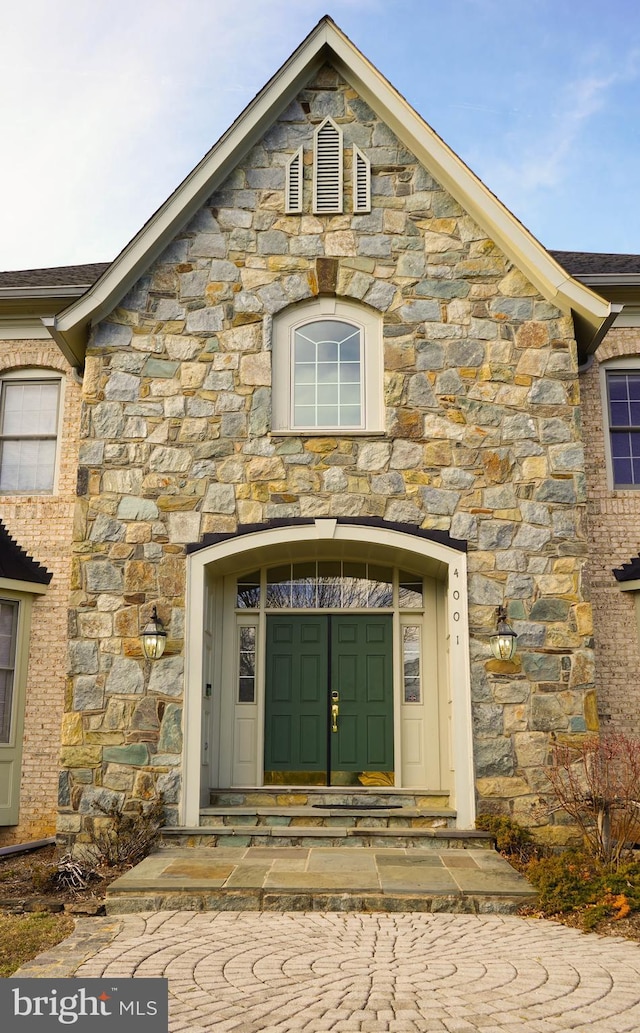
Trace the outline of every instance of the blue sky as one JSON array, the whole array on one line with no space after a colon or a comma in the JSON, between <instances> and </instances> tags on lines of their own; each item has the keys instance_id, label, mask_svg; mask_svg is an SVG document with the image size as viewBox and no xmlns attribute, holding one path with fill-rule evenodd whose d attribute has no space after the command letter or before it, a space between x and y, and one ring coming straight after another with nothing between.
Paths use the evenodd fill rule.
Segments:
<instances>
[{"instance_id":1,"label":"blue sky","mask_svg":"<svg viewBox=\"0 0 640 1033\"><path fill-rule=\"evenodd\" d=\"M640 4L635 0L366 0L241 0L25 0L4 7L0 22L0 129L4 143L0 165L0 270L112 259L193 167L321 17L328 12L351 39L528 228L549 248L640 253Z\"/></svg>"}]
</instances>

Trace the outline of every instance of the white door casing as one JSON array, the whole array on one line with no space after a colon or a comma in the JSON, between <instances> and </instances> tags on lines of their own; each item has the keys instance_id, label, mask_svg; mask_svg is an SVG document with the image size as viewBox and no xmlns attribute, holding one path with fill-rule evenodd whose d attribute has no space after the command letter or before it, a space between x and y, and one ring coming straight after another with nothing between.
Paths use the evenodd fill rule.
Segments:
<instances>
[{"instance_id":1,"label":"white door casing","mask_svg":"<svg viewBox=\"0 0 640 1033\"><path fill-rule=\"evenodd\" d=\"M201 796L203 699L204 686L209 682L212 669L221 662L222 649L221 632L225 604L222 589L212 589L212 584L223 585L224 576L244 567L272 564L317 549L319 555L342 550L345 556L370 554L372 561L389 563L422 572L447 585L446 605L435 603L434 633L449 649L439 651L439 664L452 700L448 716L444 707L433 715L440 726L440 737L450 735L451 794L459 828L472 828L475 817L467 599L467 555L449 546L391 528L342 523L329 519L319 519L310 524L272 528L231 537L188 556L185 689L185 730L183 764L183 789L180 810L181 825L192 827L198 826ZM221 728L232 728L223 700L215 699L215 678L212 707ZM400 741L411 733L406 722L396 721L396 741L400 751L412 744ZM257 722L258 733L254 748L261 757L262 726ZM230 770L230 757L220 756L220 771ZM212 630L214 656L207 660L210 650ZM205 629L204 612L209 614Z\"/></svg>"}]
</instances>

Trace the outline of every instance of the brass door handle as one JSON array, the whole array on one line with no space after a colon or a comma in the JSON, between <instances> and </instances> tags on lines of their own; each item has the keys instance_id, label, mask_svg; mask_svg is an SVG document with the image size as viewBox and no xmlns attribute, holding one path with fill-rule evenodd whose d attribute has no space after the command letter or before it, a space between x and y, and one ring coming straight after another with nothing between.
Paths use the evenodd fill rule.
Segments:
<instances>
[{"instance_id":1,"label":"brass door handle","mask_svg":"<svg viewBox=\"0 0 640 1033\"><path fill-rule=\"evenodd\" d=\"M331 708L332 722L332 732L338 732L337 720L339 712L339 708L338 704L332 704Z\"/></svg>"}]
</instances>

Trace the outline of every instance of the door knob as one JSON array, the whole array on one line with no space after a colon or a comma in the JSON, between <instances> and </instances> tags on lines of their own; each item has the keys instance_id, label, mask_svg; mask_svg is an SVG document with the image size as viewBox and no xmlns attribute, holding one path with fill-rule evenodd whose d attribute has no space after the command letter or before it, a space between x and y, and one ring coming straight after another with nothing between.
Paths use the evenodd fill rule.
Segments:
<instances>
[{"instance_id":1,"label":"door knob","mask_svg":"<svg viewBox=\"0 0 640 1033\"><path fill-rule=\"evenodd\" d=\"M339 712L339 707L337 703L333 703L331 707L332 723L332 732L338 732L337 720Z\"/></svg>"}]
</instances>

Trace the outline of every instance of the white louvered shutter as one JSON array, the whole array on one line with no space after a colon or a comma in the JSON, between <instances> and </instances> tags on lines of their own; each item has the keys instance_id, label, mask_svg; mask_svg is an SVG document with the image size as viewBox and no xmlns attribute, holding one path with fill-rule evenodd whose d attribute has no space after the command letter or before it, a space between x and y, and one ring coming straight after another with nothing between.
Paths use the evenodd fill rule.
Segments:
<instances>
[{"instance_id":1,"label":"white louvered shutter","mask_svg":"<svg viewBox=\"0 0 640 1033\"><path fill-rule=\"evenodd\" d=\"M355 144L353 150L353 213L366 213L371 211L371 170L370 161Z\"/></svg>"},{"instance_id":2,"label":"white louvered shutter","mask_svg":"<svg viewBox=\"0 0 640 1033\"><path fill-rule=\"evenodd\" d=\"M285 210L287 214L301 213L303 209L303 147L301 146L291 158L286 167Z\"/></svg>"},{"instance_id":3,"label":"white louvered shutter","mask_svg":"<svg viewBox=\"0 0 640 1033\"><path fill-rule=\"evenodd\" d=\"M326 118L316 131L314 145L314 214L330 213L343 213L343 145L342 132L331 118Z\"/></svg>"}]
</instances>

